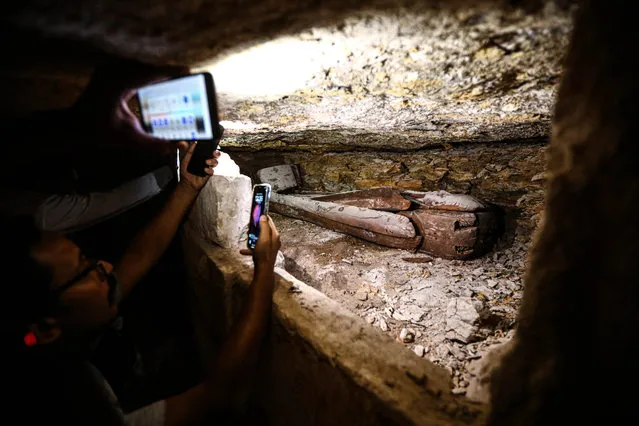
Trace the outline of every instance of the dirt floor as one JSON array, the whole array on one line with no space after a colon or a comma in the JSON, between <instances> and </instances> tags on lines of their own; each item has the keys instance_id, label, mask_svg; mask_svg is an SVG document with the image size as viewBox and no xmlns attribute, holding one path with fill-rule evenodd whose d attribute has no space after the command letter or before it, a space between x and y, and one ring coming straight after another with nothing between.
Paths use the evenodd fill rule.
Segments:
<instances>
[{"instance_id":1,"label":"dirt floor","mask_svg":"<svg viewBox=\"0 0 639 426\"><path fill-rule=\"evenodd\" d=\"M478 259L467 261L445 260L431 257L423 253L387 248L328 230L306 222L273 214L273 218L281 234L286 269L297 278L318 289L387 334L419 356L423 356L451 371L454 394L466 394L470 399L487 400L485 362L492 364L496 354L501 353L514 334L515 320L523 290L522 281L525 259L530 243L530 234L516 233L500 242L494 251Z\"/></svg>"}]
</instances>

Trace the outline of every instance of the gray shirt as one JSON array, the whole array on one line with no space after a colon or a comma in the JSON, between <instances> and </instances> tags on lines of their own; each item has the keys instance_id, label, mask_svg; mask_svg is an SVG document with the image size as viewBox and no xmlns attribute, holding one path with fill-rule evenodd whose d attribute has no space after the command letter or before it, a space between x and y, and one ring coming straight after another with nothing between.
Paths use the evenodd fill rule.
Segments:
<instances>
[{"instance_id":1,"label":"gray shirt","mask_svg":"<svg viewBox=\"0 0 639 426\"><path fill-rule=\"evenodd\" d=\"M33 216L37 226L42 230L62 232L73 232L94 225L134 207L160 193L163 188L173 179L173 171L167 166L163 166L151 172L127 182L107 192L94 192L86 194L53 194L31 190L21 190L13 188L5 182L0 191L0 212L9 215L28 215Z\"/></svg>"}]
</instances>

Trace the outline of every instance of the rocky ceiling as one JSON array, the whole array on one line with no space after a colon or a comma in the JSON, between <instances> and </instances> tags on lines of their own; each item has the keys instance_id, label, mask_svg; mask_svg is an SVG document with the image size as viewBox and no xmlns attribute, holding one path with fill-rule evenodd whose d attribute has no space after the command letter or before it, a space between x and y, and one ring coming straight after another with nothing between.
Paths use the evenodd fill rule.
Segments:
<instances>
[{"instance_id":1,"label":"rocky ceiling","mask_svg":"<svg viewBox=\"0 0 639 426\"><path fill-rule=\"evenodd\" d=\"M69 105L84 85L93 65L113 55L157 63L183 63L212 70L217 81L229 145L251 150L264 148L324 150L381 149L409 150L455 142L498 141L545 138L549 133L551 109L571 26L571 11L551 3L530 12L495 1L395 1L317 0L247 2L243 0L123 1L58 1L30 0L12 3L4 17L3 42L9 65L3 71L3 91L14 99L12 113Z\"/></svg>"}]
</instances>

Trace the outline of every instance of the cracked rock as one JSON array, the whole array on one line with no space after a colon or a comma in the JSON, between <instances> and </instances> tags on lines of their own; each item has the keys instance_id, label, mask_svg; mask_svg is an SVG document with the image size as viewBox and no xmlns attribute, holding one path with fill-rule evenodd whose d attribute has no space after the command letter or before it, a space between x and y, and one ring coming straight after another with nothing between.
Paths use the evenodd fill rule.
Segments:
<instances>
[{"instance_id":1,"label":"cracked rock","mask_svg":"<svg viewBox=\"0 0 639 426\"><path fill-rule=\"evenodd\" d=\"M385 332L388 331L388 326L385 320L380 318L379 325L381 329L381 330Z\"/></svg>"},{"instance_id":2,"label":"cracked rock","mask_svg":"<svg viewBox=\"0 0 639 426\"><path fill-rule=\"evenodd\" d=\"M355 297L359 300L361 301L365 301L368 299L368 295L365 290L360 290L355 293Z\"/></svg>"},{"instance_id":3,"label":"cracked rock","mask_svg":"<svg viewBox=\"0 0 639 426\"><path fill-rule=\"evenodd\" d=\"M244 247L248 228L252 197L251 180L248 176L239 174L239 168L227 154L222 154L219 158L219 163L216 169L221 168L218 174L210 178L198 197L189 215L188 223L191 228L205 239L226 248Z\"/></svg>"},{"instance_id":4,"label":"cracked rock","mask_svg":"<svg viewBox=\"0 0 639 426\"><path fill-rule=\"evenodd\" d=\"M468 343L472 341L478 331L478 327L481 317L480 312L483 305L479 302L474 301L470 298L464 297L459 297L450 300L447 306L446 317L446 337L451 340L460 341L464 343Z\"/></svg>"}]
</instances>

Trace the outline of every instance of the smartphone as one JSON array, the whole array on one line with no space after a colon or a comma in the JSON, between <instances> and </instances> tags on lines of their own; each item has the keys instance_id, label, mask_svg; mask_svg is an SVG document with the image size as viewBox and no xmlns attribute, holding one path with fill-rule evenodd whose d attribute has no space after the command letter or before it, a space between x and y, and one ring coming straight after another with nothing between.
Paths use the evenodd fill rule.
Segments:
<instances>
[{"instance_id":1,"label":"smartphone","mask_svg":"<svg viewBox=\"0 0 639 426\"><path fill-rule=\"evenodd\" d=\"M268 209L271 193L271 186L268 184L261 184L253 186L253 193L251 211L248 235L247 247L250 249L254 249L260 234L260 216L268 214Z\"/></svg>"},{"instance_id":2,"label":"smartphone","mask_svg":"<svg viewBox=\"0 0 639 426\"><path fill-rule=\"evenodd\" d=\"M136 92L140 108L143 129L149 134L158 138L174 141L190 140L198 142L192 156L187 170L194 175L205 176L205 162L217 148L222 135L222 129L219 123L215 89L211 73L204 72L180 77L142 87Z\"/></svg>"}]
</instances>

